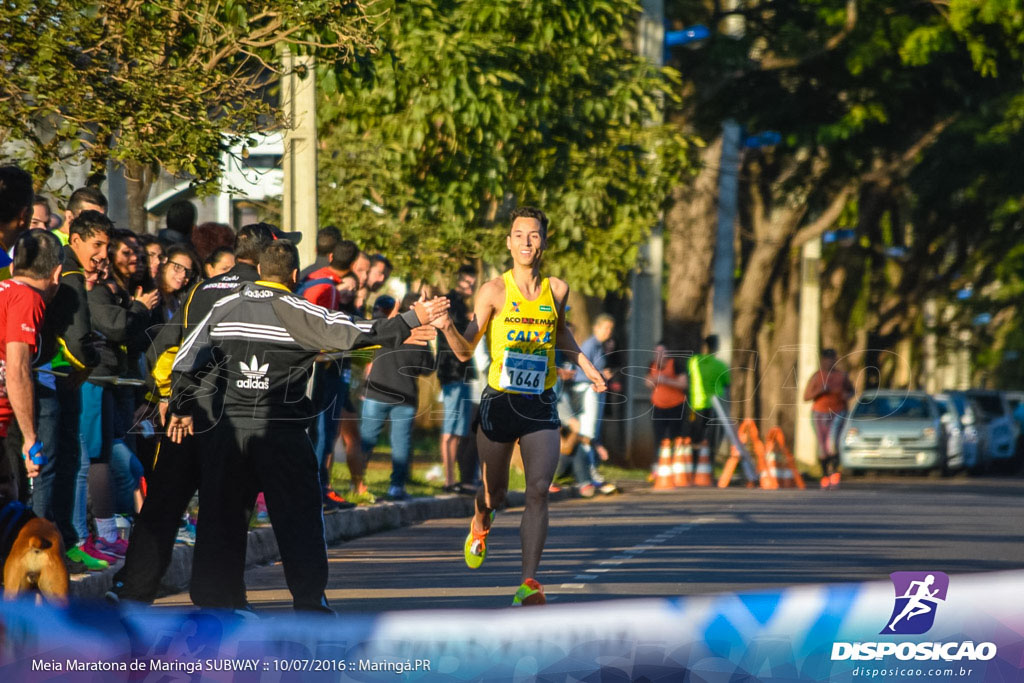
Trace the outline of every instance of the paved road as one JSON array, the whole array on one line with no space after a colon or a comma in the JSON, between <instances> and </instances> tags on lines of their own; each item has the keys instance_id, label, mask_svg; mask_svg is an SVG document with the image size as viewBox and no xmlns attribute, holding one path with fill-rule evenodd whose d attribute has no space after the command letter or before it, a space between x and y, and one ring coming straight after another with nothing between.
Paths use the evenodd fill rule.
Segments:
<instances>
[{"instance_id":1,"label":"paved road","mask_svg":"<svg viewBox=\"0 0 1024 683\"><path fill-rule=\"evenodd\" d=\"M927 480L908 477L850 481L836 492L691 489L663 492L640 490L599 500L575 500L552 505L551 530L539 577L551 601L565 603L633 597L674 596L783 587L796 584L885 580L891 571L936 569L951 574L1024 568L1024 478ZM336 610L370 612L405 609L494 608L507 606L519 581L518 509L497 515L486 565L474 572L463 566L462 545L469 520L438 520L348 542L330 549L331 577L328 596ZM291 607L279 563L247 571L250 600L259 611L277 611ZM163 605L188 605L186 593L161 599Z\"/></svg>"}]
</instances>

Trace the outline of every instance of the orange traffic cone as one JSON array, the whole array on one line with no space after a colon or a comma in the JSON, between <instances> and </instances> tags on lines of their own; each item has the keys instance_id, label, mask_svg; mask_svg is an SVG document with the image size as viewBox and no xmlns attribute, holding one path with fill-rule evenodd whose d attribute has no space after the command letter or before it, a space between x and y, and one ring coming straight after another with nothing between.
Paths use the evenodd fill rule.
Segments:
<instances>
[{"instance_id":1,"label":"orange traffic cone","mask_svg":"<svg viewBox=\"0 0 1024 683\"><path fill-rule=\"evenodd\" d=\"M654 490L669 490L675 488L672 469L672 447L670 439L664 439L661 443L659 451L658 467L654 485Z\"/></svg>"},{"instance_id":2,"label":"orange traffic cone","mask_svg":"<svg viewBox=\"0 0 1024 683\"><path fill-rule=\"evenodd\" d=\"M689 438L678 437L675 442L673 452L673 474L675 487L690 487L694 471L692 455L692 449Z\"/></svg>"},{"instance_id":3,"label":"orange traffic cone","mask_svg":"<svg viewBox=\"0 0 1024 683\"><path fill-rule=\"evenodd\" d=\"M779 479L779 467L777 451L773 448L766 453L766 466L765 471L762 475L761 484L761 488L778 489L781 485Z\"/></svg>"},{"instance_id":4,"label":"orange traffic cone","mask_svg":"<svg viewBox=\"0 0 1024 683\"><path fill-rule=\"evenodd\" d=\"M774 466L777 467L777 479L779 488L784 489L795 488L795 483L793 478L793 474L784 460L783 455L773 448L769 453L770 459L770 467Z\"/></svg>"},{"instance_id":5,"label":"orange traffic cone","mask_svg":"<svg viewBox=\"0 0 1024 683\"><path fill-rule=\"evenodd\" d=\"M780 428L774 427L769 432L766 439L773 447L777 447L782 451L784 466L779 468L783 471L784 481L788 480L797 488L803 490L806 485L797 467L794 457L787 447L784 434Z\"/></svg>"},{"instance_id":6,"label":"orange traffic cone","mask_svg":"<svg viewBox=\"0 0 1024 683\"><path fill-rule=\"evenodd\" d=\"M712 478L712 466L710 458L710 451L708 445L702 445L700 449L694 477L694 485L700 487L707 487L713 485Z\"/></svg>"},{"instance_id":7,"label":"orange traffic cone","mask_svg":"<svg viewBox=\"0 0 1024 683\"><path fill-rule=\"evenodd\" d=\"M726 488L730 485L732 477L740 461L741 455L734 445L732 445L729 458L726 462L717 484L718 488Z\"/></svg>"}]
</instances>

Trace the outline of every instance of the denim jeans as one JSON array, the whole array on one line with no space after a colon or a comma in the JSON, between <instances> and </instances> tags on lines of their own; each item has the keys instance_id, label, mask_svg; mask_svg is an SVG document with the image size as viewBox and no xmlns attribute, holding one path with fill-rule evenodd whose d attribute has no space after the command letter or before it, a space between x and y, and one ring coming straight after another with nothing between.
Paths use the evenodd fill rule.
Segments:
<instances>
[{"instance_id":1,"label":"denim jeans","mask_svg":"<svg viewBox=\"0 0 1024 683\"><path fill-rule=\"evenodd\" d=\"M75 502L73 510L73 525L80 540L88 537L87 514L88 488L88 474L91 461L100 459L103 454L103 399L104 387L87 381L81 385L80 392L82 401L79 422L79 438L80 442L79 457L79 468L76 479Z\"/></svg>"},{"instance_id":2,"label":"denim jeans","mask_svg":"<svg viewBox=\"0 0 1024 683\"><path fill-rule=\"evenodd\" d=\"M363 401L361 414L360 435L363 453L369 456L376 444L386 419L391 421L390 440L392 451L392 470L390 482L392 486L404 487L408 476L412 446L412 432L416 410L416 406L401 404L390 404L367 398Z\"/></svg>"},{"instance_id":3,"label":"denim jeans","mask_svg":"<svg viewBox=\"0 0 1024 683\"><path fill-rule=\"evenodd\" d=\"M340 362L318 363L314 367L312 400L316 414L308 431L323 477L325 464L329 455L333 452L335 440L339 434L343 401L342 389L347 390L347 384L343 378Z\"/></svg>"},{"instance_id":4,"label":"denim jeans","mask_svg":"<svg viewBox=\"0 0 1024 683\"><path fill-rule=\"evenodd\" d=\"M46 457L46 461L34 483L31 498L33 511L37 516L53 520L54 518L51 505L57 470L56 450L60 408L56 392L51 388L36 382L35 387L37 406L37 437L43 446L42 455Z\"/></svg>"}]
</instances>

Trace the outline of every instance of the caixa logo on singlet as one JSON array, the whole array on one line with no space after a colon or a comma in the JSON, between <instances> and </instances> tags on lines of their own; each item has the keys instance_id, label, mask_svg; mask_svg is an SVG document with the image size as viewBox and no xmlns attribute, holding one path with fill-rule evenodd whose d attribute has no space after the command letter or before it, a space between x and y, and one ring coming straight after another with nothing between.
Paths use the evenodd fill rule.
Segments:
<instances>
[{"instance_id":1,"label":"caixa logo on singlet","mask_svg":"<svg viewBox=\"0 0 1024 683\"><path fill-rule=\"evenodd\" d=\"M267 390L270 384L266 376L269 369L269 364L267 363L260 365L254 354L249 365L244 361L239 363L242 374L247 378L236 380L236 387L242 389Z\"/></svg>"}]
</instances>

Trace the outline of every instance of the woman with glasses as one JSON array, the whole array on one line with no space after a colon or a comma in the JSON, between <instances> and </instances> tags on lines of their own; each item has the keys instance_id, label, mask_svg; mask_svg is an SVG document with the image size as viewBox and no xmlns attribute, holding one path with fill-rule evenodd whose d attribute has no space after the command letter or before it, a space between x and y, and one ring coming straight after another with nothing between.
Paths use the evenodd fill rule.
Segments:
<instances>
[{"instance_id":1,"label":"woman with glasses","mask_svg":"<svg viewBox=\"0 0 1024 683\"><path fill-rule=\"evenodd\" d=\"M164 323L169 322L181 305L182 300L190 285L195 284L197 272L195 266L198 261L191 249L181 246L172 246L166 253L166 259L160 266L155 279L161 296L161 302L157 309L160 313L159 322Z\"/></svg>"}]
</instances>

